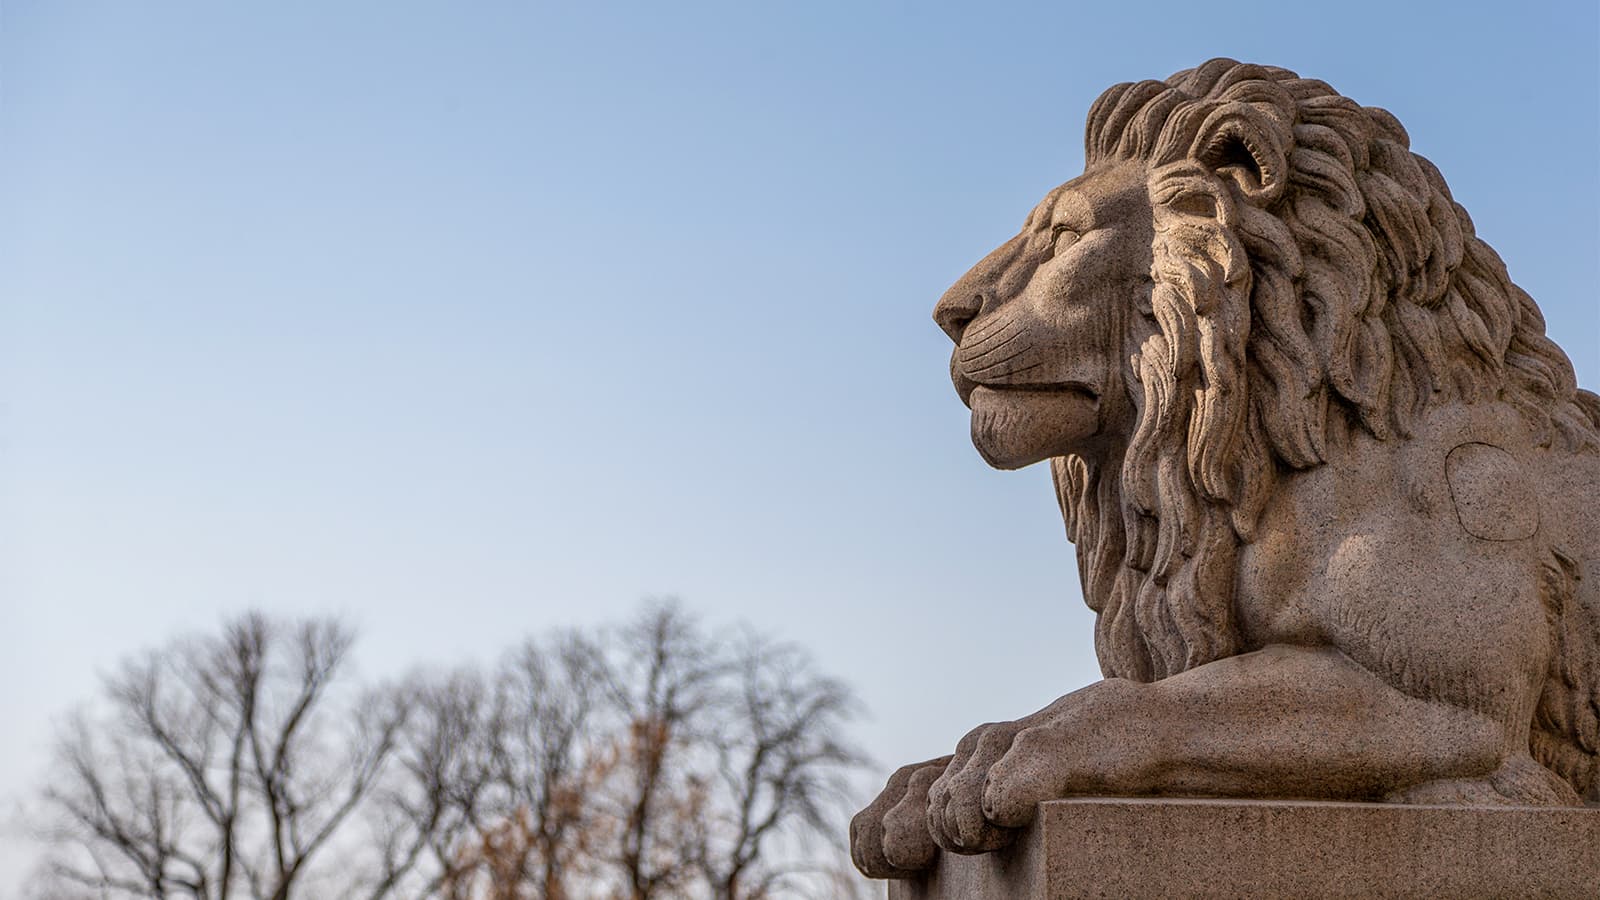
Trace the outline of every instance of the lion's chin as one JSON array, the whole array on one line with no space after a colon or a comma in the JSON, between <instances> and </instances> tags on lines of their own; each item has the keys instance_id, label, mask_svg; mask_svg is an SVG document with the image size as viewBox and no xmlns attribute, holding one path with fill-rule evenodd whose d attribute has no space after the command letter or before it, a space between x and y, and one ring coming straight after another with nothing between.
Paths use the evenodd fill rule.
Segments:
<instances>
[{"instance_id":1,"label":"lion's chin","mask_svg":"<svg viewBox=\"0 0 1600 900\"><path fill-rule=\"evenodd\" d=\"M1066 388L1049 390L996 388L978 385L970 394L972 440L979 453L991 466L1001 469L1014 469L1073 452L1077 445L1098 431L1098 400L1089 392Z\"/></svg>"}]
</instances>

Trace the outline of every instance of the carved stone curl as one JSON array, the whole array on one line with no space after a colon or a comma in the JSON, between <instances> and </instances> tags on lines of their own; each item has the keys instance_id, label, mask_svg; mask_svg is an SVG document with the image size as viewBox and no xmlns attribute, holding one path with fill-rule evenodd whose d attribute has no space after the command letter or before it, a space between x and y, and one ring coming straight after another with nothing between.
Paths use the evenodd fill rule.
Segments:
<instances>
[{"instance_id":1,"label":"carved stone curl","mask_svg":"<svg viewBox=\"0 0 1600 900\"><path fill-rule=\"evenodd\" d=\"M902 768L851 825L854 861L869 877L908 877L928 868L941 850L973 855L1005 846L1045 800L1084 795L1319 799L1480 805L1571 806L1600 797L1600 397L1577 388L1569 360L1547 336L1535 302L1518 287L1394 116L1283 69L1218 59L1164 80L1114 86L1088 114L1086 173L1047 194L1016 235L976 265L939 301L933 317L956 344L950 367L979 451L991 465L1012 469L1048 459L1096 628L1096 651L1106 677L1021 720L978 726L948 756Z\"/></svg>"}]
</instances>

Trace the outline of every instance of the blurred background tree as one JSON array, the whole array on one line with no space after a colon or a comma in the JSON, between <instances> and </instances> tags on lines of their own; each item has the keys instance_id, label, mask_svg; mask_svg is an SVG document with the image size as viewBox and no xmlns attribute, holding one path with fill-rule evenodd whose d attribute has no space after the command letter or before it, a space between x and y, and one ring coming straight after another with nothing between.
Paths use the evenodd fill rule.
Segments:
<instances>
[{"instance_id":1,"label":"blurred background tree","mask_svg":"<svg viewBox=\"0 0 1600 900\"><path fill-rule=\"evenodd\" d=\"M745 629L710 630L676 602L657 602L618 627L530 636L491 669L418 670L400 682L364 686L349 667L353 631L337 620L280 621L250 612L225 622L220 634L186 638L134 657L106 679L101 697L68 720L58 741L55 772L40 792L39 820L55 851L30 885L40 898L229 897L276 900L298 897L439 898L463 900L835 897L856 889L841 845L851 801L848 778L865 760L845 734L859 707L849 687L816 671L806 650Z\"/></svg>"},{"instance_id":2,"label":"blurred background tree","mask_svg":"<svg viewBox=\"0 0 1600 900\"><path fill-rule=\"evenodd\" d=\"M55 825L50 834L63 851L47 864L45 879L50 896L251 897L278 900L315 892L323 874L319 864L352 827L387 769L406 718L406 707L392 691L360 689L349 677L347 659L354 635L336 621L277 622L251 612L227 622L220 634L183 640L133 658L107 679L100 704L73 716L57 743L57 770L41 794Z\"/></svg>"}]
</instances>

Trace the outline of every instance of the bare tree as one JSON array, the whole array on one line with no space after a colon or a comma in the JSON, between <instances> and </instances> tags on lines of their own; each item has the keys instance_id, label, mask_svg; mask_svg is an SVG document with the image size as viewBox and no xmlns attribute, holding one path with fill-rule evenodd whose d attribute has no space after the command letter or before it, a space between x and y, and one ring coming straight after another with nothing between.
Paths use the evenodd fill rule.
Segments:
<instances>
[{"instance_id":1,"label":"bare tree","mask_svg":"<svg viewBox=\"0 0 1600 900\"><path fill-rule=\"evenodd\" d=\"M530 640L505 660L498 686L499 728L496 733L496 777L505 797L526 820L533 851L533 896L539 900L566 900L571 895L570 876L585 874L579 871L592 854L604 825L590 801L610 768L610 759L600 757L590 733L603 686L603 661L595 644L579 633L558 634L544 643Z\"/></svg>"},{"instance_id":2,"label":"bare tree","mask_svg":"<svg viewBox=\"0 0 1600 900\"><path fill-rule=\"evenodd\" d=\"M706 782L696 763L708 711L716 701L723 665L697 621L673 601L650 604L634 621L612 635L606 675L617 765L602 794L616 823L613 840L599 854L620 879L620 895L632 900L681 895L696 874L688 837L707 802Z\"/></svg>"},{"instance_id":3,"label":"bare tree","mask_svg":"<svg viewBox=\"0 0 1600 900\"><path fill-rule=\"evenodd\" d=\"M808 653L749 631L710 633L674 602L653 603L607 640L607 720L612 727L617 762L599 795L616 824L600 854L616 878L613 893L631 900L685 896L744 900L803 895L837 896L826 884L843 855L839 842L849 810L847 777L863 758L842 736L858 702L845 684L818 674Z\"/></svg>"},{"instance_id":4,"label":"bare tree","mask_svg":"<svg viewBox=\"0 0 1600 900\"><path fill-rule=\"evenodd\" d=\"M471 867L462 854L484 829L494 778L495 700L483 677L474 669L464 668L443 674L415 673L396 690L408 707L408 720L397 739L394 762L371 806L371 842L378 854L375 873L364 885L360 895L375 900L385 897L460 896L463 871Z\"/></svg>"},{"instance_id":5,"label":"bare tree","mask_svg":"<svg viewBox=\"0 0 1600 900\"><path fill-rule=\"evenodd\" d=\"M535 853L533 831L525 811L519 812L483 826L458 848L456 864L450 869L442 885L441 896L447 900L528 900L535 885L529 875L530 863Z\"/></svg>"},{"instance_id":6,"label":"bare tree","mask_svg":"<svg viewBox=\"0 0 1600 900\"><path fill-rule=\"evenodd\" d=\"M474 896L474 890L496 900L566 900L575 895L575 880L590 878L594 853L610 823L595 806L595 793L611 768L613 758L602 741L594 739L595 718L606 683L600 653L593 641L578 632L565 632L543 640L529 639L503 659L495 679L492 710L480 729L486 762L484 788L477 797L475 828L460 845L449 887L451 898Z\"/></svg>"},{"instance_id":7,"label":"bare tree","mask_svg":"<svg viewBox=\"0 0 1600 900\"><path fill-rule=\"evenodd\" d=\"M334 621L276 622L256 613L228 621L221 636L182 641L129 662L105 684L106 711L98 717L81 713L63 733L57 750L61 772L43 793L46 807L54 812L58 827L51 831L59 850L45 877L57 887L76 884L95 896L285 899L324 876L313 865L339 838L376 783L404 722L404 707L391 695L379 691L356 698L338 695L353 634Z\"/></svg>"},{"instance_id":8,"label":"bare tree","mask_svg":"<svg viewBox=\"0 0 1600 900\"><path fill-rule=\"evenodd\" d=\"M139 657L107 679L104 708L72 720L59 743L60 774L43 795L58 820L59 855L48 875L49 897L356 898L438 897L442 900L572 900L579 897L759 899L844 895L835 860L843 860L844 781L861 757L841 736L857 705L846 685L821 675L806 652L747 631L712 633L674 602L651 604L621 628L531 638L507 654L489 677L473 668L416 673L397 684L363 690L348 677L349 630L329 620L283 624L253 613L228 622L221 637L191 639Z\"/></svg>"},{"instance_id":9,"label":"bare tree","mask_svg":"<svg viewBox=\"0 0 1600 900\"><path fill-rule=\"evenodd\" d=\"M814 883L822 870L818 863L779 853L779 843L831 838L849 807L848 772L864 763L864 756L843 739L843 727L855 713L857 703L846 684L817 674L809 655L794 645L780 644L748 631L735 647L716 712L719 726L708 731L706 741L715 756L716 799L693 831L692 855L713 897L723 900L763 900L801 883Z\"/></svg>"}]
</instances>

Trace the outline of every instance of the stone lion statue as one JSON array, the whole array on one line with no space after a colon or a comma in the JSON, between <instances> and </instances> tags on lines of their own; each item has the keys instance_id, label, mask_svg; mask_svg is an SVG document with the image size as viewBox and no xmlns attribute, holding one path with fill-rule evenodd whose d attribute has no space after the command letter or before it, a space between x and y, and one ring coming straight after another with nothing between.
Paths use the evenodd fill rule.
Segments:
<instances>
[{"instance_id":1,"label":"stone lion statue","mask_svg":"<svg viewBox=\"0 0 1600 900\"><path fill-rule=\"evenodd\" d=\"M940 849L969 855L998 849L1033 818L1038 802L1076 795L1294 798L1441 804L1579 805L1600 796L1600 397L1581 389L1531 297L1516 286L1430 162L1413 153L1397 119L1284 69L1218 59L1166 79L1113 86L1087 116L1085 174L1049 192L1015 235L966 273L935 306L934 319L955 343L951 377L971 413L973 442L990 465L1012 469L1048 459L1088 603L1097 614L1095 645L1105 678L1019 720L978 726L948 756L901 768L851 826L854 862L869 877L909 877L931 865Z\"/></svg>"}]
</instances>

